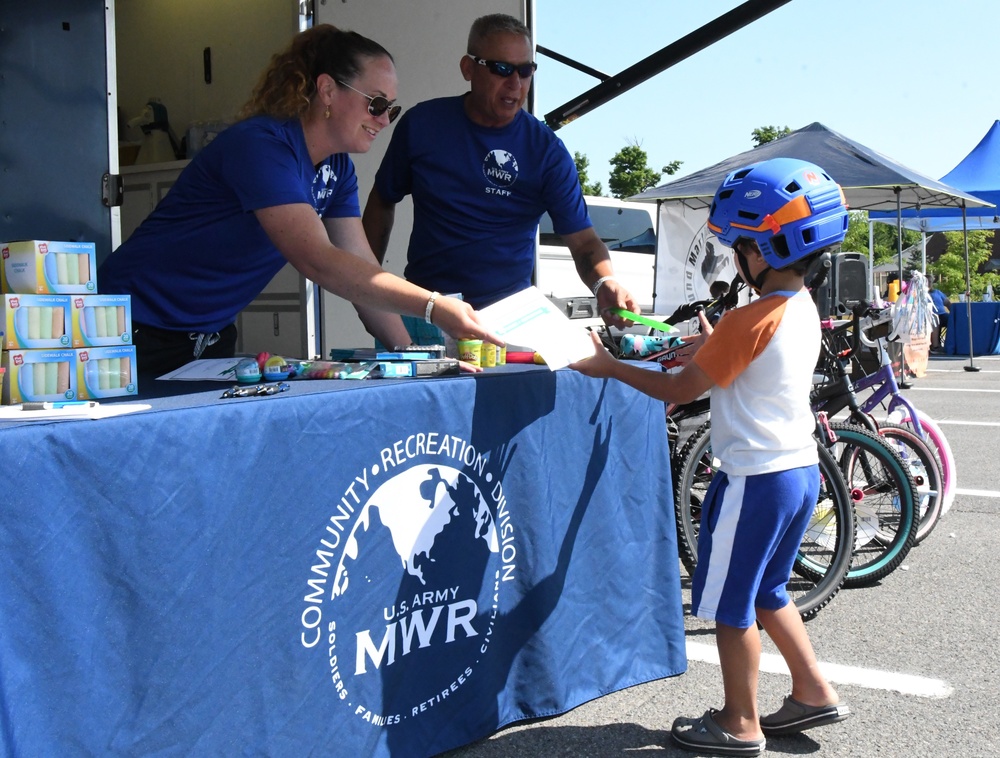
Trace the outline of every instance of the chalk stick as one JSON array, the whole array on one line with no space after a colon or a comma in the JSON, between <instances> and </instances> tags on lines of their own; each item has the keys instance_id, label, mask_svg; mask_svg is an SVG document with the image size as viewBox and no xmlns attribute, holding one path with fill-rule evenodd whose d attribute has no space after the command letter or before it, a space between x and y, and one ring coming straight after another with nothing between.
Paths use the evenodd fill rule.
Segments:
<instances>
[{"instance_id":1,"label":"chalk stick","mask_svg":"<svg viewBox=\"0 0 1000 758\"><path fill-rule=\"evenodd\" d=\"M38 339L50 340L53 338L52 331L52 306L41 306L36 309L39 311L39 322Z\"/></svg>"},{"instance_id":2,"label":"chalk stick","mask_svg":"<svg viewBox=\"0 0 1000 758\"><path fill-rule=\"evenodd\" d=\"M93 306L86 306L84 309L84 320L83 318L84 335L89 338L97 337L97 323L95 309Z\"/></svg>"},{"instance_id":3,"label":"chalk stick","mask_svg":"<svg viewBox=\"0 0 1000 758\"><path fill-rule=\"evenodd\" d=\"M25 313L25 317L27 322L27 338L33 340L41 339L41 315L40 308L32 306L23 306L22 309Z\"/></svg>"},{"instance_id":4,"label":"chalk stick","mask_svg":"<svg viewBox=\"0 0 1000 758\"><path fill-rule=\"evenodd\" d=\"M87 284L90 280L90 258L89 254L77 254L78 264L78 284Z\"/></svg>"},{"instance_id":5,"label":"chalk stick","mask_svg":"<svg viewBox=\"0 0 1000 758\"><path fill-rule=\"evenodd\" d=\"M59 393L59 362L48 362L44 364L44 388L44 394L49 395L55 395Z\"/></svg>"},{"instance_id":6,"label":"chalk stick","mask_svg":"<svg viewBox=\"0 0 1000 758\"><path fill-rule=\"evenodd\" d=\"M57 363L57 393L63 395L69 390L70 366L69 361L61 361Z\"/></svg>"},{"instance_id":7,"label":"chalk stick","mask_svg":"<svg viewBox=\"0 0 1000 758\"><path fill-rule=\"evenodd\" d=\"M119 334L117 326L118 321L117 316L117 310L115 306L107 306L103 307L105 319L105 332L104 336L109 337L113 337Z\"/></svg>"},{"instance_id":8,"label":"chalk stick","mask_svg":"<svg viewBox=\"0 0 1000 758\"><path fill-rule=\"evenodd\" d=\"M69 276L67 267L67 263L68 254L64 253L55 253L56 261L56 268L57 272L56 279L56 284L67 284L69 281Z\"/></svg>"},{"instance_id":9,"label":"chalk stick","mask_svg":"<svg viewBox=\"0 0 1000 758\"><path fill-rule=\"evenodd\" d=\"M67 280L66 282L59 282L70 285L80 285L79 272L78 255L74 254L68 254L73 256L72 260L67 262L66 268Z\"/></svg>"}]
</instances>

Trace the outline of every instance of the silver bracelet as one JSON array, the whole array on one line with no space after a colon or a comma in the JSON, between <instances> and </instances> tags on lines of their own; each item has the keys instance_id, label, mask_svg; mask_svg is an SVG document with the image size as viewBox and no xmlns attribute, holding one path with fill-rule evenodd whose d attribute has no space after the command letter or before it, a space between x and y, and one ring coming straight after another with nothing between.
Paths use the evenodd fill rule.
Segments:
<instances>
[{"instance_id":1,"label":"silver bracelet","mask_svg":"<svg viewBox=\"0 0 1000 758\"><path fill-rule=\"evenodd\" d=\"M424 317L427 324L433 325L432 318L432 312L437 298L440 294L435 291L431 293L426 305Z\"/></svg>"},{"instance_id":2,"label":"silver bracelet","mask_svg":"<svg viewBox=\"0 0 1000 758\"><path fill-rule=\"evenodd\" d=\"M614 276L603 276L598 279L593 285L591 289L594 296L596 297L599 290L606 282L611 281L616 281Z\"/></svg>"}]
</instances>

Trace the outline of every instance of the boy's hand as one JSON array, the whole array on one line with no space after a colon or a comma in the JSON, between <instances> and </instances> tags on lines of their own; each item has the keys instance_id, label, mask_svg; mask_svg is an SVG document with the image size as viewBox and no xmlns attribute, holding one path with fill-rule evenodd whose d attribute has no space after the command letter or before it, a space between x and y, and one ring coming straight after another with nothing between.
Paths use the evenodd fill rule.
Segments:
<instances>
[{"instance_id":1,"label":"boy's hand","mask_svg":"<svg viewBox=\"0 0 1000 758\"><path fill-rule=\"evenodd\" d=\"M619 363L608 351L604 346L599 335L595 332L591 332L590 336L595 345L595 354L591 357L569 364L570 368L590 377L599 378L606 378L611 376Z\"/></svg>"},{"instance_id":2,"label":"boy's hand","mask_svg":"<svg viewBox=\"0 0 1000 758\"><path fill-rule=\"evenodd\" d=\"M702 309L698 311L697 315L700 321L701 329L699 334L689 336L681 338L684 343L683 347L678 347L675 351L669 365L672 368L685 366L689 364L697 352L714 330Z\"/></svg>"}]
</instances>

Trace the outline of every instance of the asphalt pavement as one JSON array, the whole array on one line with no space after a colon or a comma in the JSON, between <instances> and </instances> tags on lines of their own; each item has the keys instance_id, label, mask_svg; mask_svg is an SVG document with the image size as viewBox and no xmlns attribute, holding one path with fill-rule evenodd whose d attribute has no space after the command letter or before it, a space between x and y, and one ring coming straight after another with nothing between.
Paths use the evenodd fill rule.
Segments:
<instances>
[{"instance_id":1,"label":"asphalt pavement","mask_svg":"<svg viewBox=\"0 0 1000 758\"><path fill-rule=\"evenodd\" d=\"M1000 356L950 357L932 356L926 376L914 380L905 395L940 424L956 456L959 489L953 505L930 536L911 551L901 567L872 587L843 590L806 626L826 673L854 714L847 721L794 736L768 739L766 755L913 757L935 755L972 757L1000 755L1000 686L999 604L994 600L1000 580L1000 475L997 464L1000 441ZM449 758L609 758L629 756L693 756L671 743L669 729L675 716L699 716L709 707L722 706L721 677L714 656L713 626L687 616L685 621L689 661L687 674L640 685L596 699L560 716L511 726L478 743L448 753ZM758 699L763 713L777 708L790 686L772 644L765 638ZM686 602L687 575L680 569Z\"/></svg>"}]
</instances>

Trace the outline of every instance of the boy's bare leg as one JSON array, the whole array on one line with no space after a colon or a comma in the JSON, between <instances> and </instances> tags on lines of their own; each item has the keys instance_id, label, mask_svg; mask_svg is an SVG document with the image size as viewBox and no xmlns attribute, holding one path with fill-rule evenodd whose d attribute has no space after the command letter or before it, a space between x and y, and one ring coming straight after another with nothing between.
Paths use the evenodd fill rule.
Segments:
<instances>
[{"instance_id":1,"label":"boy's bare leg","mask_svg":"<svg viewBox=\"0 0 1000 758\"><path fill-rule=\"evenodd\" d=\"M821 674L815 654L803 622L794 603L789 602L783 609L775 611L757 609L758 620L778 649L789 668L792 680L791 696L804 705L817 706L832 705L839 702L838 694Z\"/></svg>"},{"instance_id":2,"label":"boy's bare leg","mask_svg":"<svg viewBox=\"0 0 1000 758\"><path fill-rule=\"evenodd\" d=\"M760 637L756 625L744 629L716 623L716 636L724 687L725 705L715 718L717 724L734 737L744 740L753 740L762 738L756 701L761 647Z\"/></svg>"}]
</instances>

